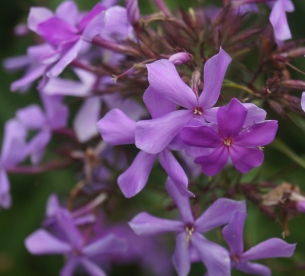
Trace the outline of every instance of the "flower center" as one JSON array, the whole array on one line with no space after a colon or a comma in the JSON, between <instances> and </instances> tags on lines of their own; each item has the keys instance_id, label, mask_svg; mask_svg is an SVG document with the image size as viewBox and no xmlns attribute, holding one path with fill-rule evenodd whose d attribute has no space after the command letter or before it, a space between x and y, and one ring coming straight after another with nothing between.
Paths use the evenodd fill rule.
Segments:
<instances>
[{"instance_id":1,"label":"flower center","mask_svg":"<svg viewBox=\"0 0 305 276\"><path fill-rule=\"evenodd\" d=\"M238 255L235 255L231 256L232 259L233 260L237 263L239 262L239 256Z\"/></svg>"},{"instance_id":2,"label":"flower center","mask_svg":"<svg viewBox=\"0 0 305 276\"><path fill-rule=\"evenodd\" d=\"M194 115L202 115L203 113L203 109L200 107L196 107L196 109L195 107L193 111Z\"/></svg>"},{"instance_id":3,"label":"flower center","mask_svg":"<svg viewBox=\"0 0 305 276\"><path fill-rule=\"evenodd\" d=\"M186 227L186 231L188 234L188 236L192 236L193 232L194 234L194 230L195 230L193 225L189 225Z\"/></svg>"},{"instance_id":4,"label":"flower center","mask_svg":"<svg viewBox=\"0 0 305 276\"><path fill-rule=\"evenodd\" d=\"M232 139L230 138L225 138L223 142L224 145L226 146L230 146L232 142Z\"/></svg>"}]
</instances>

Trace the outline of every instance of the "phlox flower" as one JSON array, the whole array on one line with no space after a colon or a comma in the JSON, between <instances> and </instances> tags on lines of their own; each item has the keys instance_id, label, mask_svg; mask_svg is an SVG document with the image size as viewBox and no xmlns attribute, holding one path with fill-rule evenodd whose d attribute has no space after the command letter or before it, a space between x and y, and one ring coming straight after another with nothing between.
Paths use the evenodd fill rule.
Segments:
<instances>
[{"instance_id":1,"label":"phlox flower","mask_svg":"<svg viewBox=\"0 0 305 276\"><path fill-rule=\"evenodd\" d=\"M268 144L273 141L278 127L277 122L273 120L260 122L245 126L248 110L234 97L227 106L220 107L217 113L217 125L216 129L207 125L197 126L188 126L183 128L180 134L183 141L189 145L198 147L215 149L209 155L200 156L195 159L195 163L200 164L204 173L211 176L215 175L221 171L223 167L228 163L229 156L234 165L240 172L245 173L253 168L261 165L264 157L263 153L260 147Z\"/></svg>"},{"instance_id":2,"label":"phlox flower","mask_svg":"<svg viewBox=\"0 0 305 276\"><path fill-rule=\"evenodd\" d=\"M210 275L215 275L230 276L230 259L227 250L220 246L206 239L203 234L217 227L225 225L230 222L234 212L238 211L244 213L246 208L245 203L223 198L216 200L201 216L196 219L193 217L188 198L182 196L177 190L173 182L168 178L166 186L167 191L174 201L180 211L181 221L164 219L158 218L144 212L139 214L128 223L137 235L155 235L167 232L177 232L175 251L173 257L173 263L179 276L185 276L189 274L191 262L196 261L199 259L204 263Z\"/></svg>"}]
</instances>

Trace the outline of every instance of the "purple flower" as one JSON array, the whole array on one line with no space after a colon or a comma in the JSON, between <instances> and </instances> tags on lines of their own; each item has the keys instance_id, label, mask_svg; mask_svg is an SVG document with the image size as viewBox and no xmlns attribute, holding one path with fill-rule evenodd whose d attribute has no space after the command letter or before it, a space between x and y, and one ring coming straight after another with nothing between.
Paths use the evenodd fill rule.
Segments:
<instances>
[{"instance_id":1,"label":"purple flower","mask_svg":"<svg viewBox=\"0 0 305 276\"><path fill-rule=\"evenodd\" d=\"M34 164L39 163L43 155L45 146L48 144L51 139L52 131L58 129L65 127L67 123L68 115L68 108L62 102L62 96L48 96L40 92L41 99L43 103L45 111L42 110L39 106L35 105L31 105L27 107L20 109L16 112L16 117L27 129L39 131L29 143L29 152L31 155L31 159Z\"/></svg>"},{"instance_id":2,"label":"purple flower","mask_svg":"<svg viewBox=\"0 0 305 276\"><path fill-rule=\"evenodd\" d=\"M217 113L218 131L208 126L190 126L183 128L180 134L183 141L189 145L205 148L211 148L215 149L211 154L195 158L195 163L202 165L202 170L205 174L213 176L220 172L227 162L230 157L234 165L240 172L245 173L253 168L261 165L263 161L264 156L262 151L259 147L266 145L273 141L278 127L276 121L271 120L253 124L244 127L248 111L237 99L233 98L227 106L220 107Z\"/></svg>"},{"instance_id":3,"label":"purple flower","mask_svg":"<svg viewBox=\"0 0 305 276\"><path fill-rule=\"evenodd\" d=\"M151 154L144 151L143 150L139 152L132 164L124 173L119 176L118 181L120 188L126 197L132 197L142 190L146 184L151 170L156 159L158 157L161 165L178 188L179 192L185 196L195 196L187 190L188 183L188 179L183 169L171 152L171 150L181 150L181 145L180 145L174 141L171 143L157 154ZM114 109L107 113L97 124L99 130L102 136L103 140L112 145L135 144L135 133L136 123L128 117L121 111L117 109ZM175 104L154 91L151 85L145 92L143 98L152 118L158 118L175 110Z\"/></svg>"},{"instance_id":4,"label":"purple flower","mask_svg":"<svg viewBox=\"0 0 305 276\"><path fill-rule=\"evenodd\" d=\"M172 181L168 178L166 186L168 192L176 204L180 212L182 220L178 221L158 218L146 213L140 213L128 223L137 235L154 235L167 232L177 232L175 252L173 258L173 262L179 276L185 276L189 273L191 262L196 261L198 256L205 265L210 275L230 275L230 259L227 251L220 246L207 240L202 234L207 232L217 227L228 224L236 211L245 212L245 203L222 198L216 201L198 218L194 220L188 198L180 195ZM193 256L197 256L195 259Z\"/></svg>"},{"instance_id":5,"label":"purple flower","mask_svg":"<svg viewBox=\"0 0 305 276\"><path fill-rule=\"evenodd\" d=\"M305 92L303 92L301 98L301 107L304 112L305 110Z\"/></svg>"},{"instance_id":6,"label":"purple flower","mask_svg":"<svg viewBox=\"0 0 305 276\"><path fill-rule=\"evenodd\" d=\"M270 276L271 272L269 268L263 265L250 262L250 261L254 260L270 258L283 257L291 257L295 250L296 244L289 244L278 238L272 238L265 241L259 244L244 252L243 238L243 231L246 214L238 211L234 213L234 214L229 224L223 228L223 235L225 240L228 244L230 248L231 266L247 274Z\"/></svg>"},{"instance_id":7,"label":"purple flower","mask_svg":"<svg viewBox=\"0 0 305 276\"><path fill-rule=\"evenodd\" d=\"M12 119L7 121L5 125L4 134L0 159L0 206L4 208L8 208L11 206L10 185L6 170L14 166L25 159L28 154L28 150L26 142L27 130L24 125L16 120Z\"/></svg>"},{"instance_id":8,"label":"purple flower","mask_svg":"<svg viewBox=\"0 0 305 276\"><path fill-rule=\"evenodd\" d=\"M274 30L275 39L278 41L283 41L292 38L292 37L289 26L287 20L286 12L292 12L294 11L294 7L293 3L289 0L277 0L274 4L274 1L269 4L272 8L272 10L269 18Z\"/></svg>"},{"instance_id":9,"label":"purple flower","mask_svg":"<svg viewBox=\"0 0 305 276\"><path fill-rule=\"evenodd\" d=\"M167 60L160 60L148 65L147 64L148 74L148 79L151 87L155 93L161 95L174 103L186 108L185 110L172 111L172 112L151 120L139 121L136 125L136 146L148 153L155 154L160 152L169 145L169 144L180 131L182 127L188 124L194 117L204 120L210 121L211 117L215 116L217 109L211 109L217 101L219 96L222 83L226 70L231 60L230 56L221 48L219 53L207 61L204 67L204 89L199 97L181 79L173 63Z\"/></svg>"},{"instance_id":10,"label":"purple flower","mask_svg":"<svg viewBox=\"0 0 305 276\"><path fill-rule=\"evenodd\" d=\"M93 258L101 257L108 258L112 255L119 253L127 248L124 240L118 238L111 234L105 236L85 245L85 238L75 225L72 219L66 212L62 211L57 214L57 222L66 239L61 240L43 229L39 229L26 238L25 243L26 247L30 253L35 255L52 254L63 254L68 256L68 260L60 273L61 276L71 276L78 265L81 264L90 275L95 276L100 276L105 275L101 268L92 261Z\"/></svg>"}]
</instances>

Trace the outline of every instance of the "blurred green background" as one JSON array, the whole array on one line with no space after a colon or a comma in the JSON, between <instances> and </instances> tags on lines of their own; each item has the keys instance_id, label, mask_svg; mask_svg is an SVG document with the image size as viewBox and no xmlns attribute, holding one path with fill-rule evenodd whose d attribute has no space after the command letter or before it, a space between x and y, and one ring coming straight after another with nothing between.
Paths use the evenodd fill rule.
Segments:
<instances>
[{"instance_id":1,"label":"blurred green background","mask_svg":"<svg viewBox=\"0 0 305 276\"><path fill-rule=\"evenodd\" d=\"M47 256L33 257L26 250L24 246L24 239L32 232L39 227L45 213L45 206L48 196L55 191L60 195L66 195L76 181L74 172L67 170L32 176L22 176L10 175L13 203L11 210L0 210L0 275L15 276L52 276L57 275L63 263L62 256ZM32 42L32 37L14 37L13 29L17 23L26 22L30 6L45 6L53 9L62 1L58 0L0 0L0 60L9 57L25 53L26 49ZM20 73L8 74L0 66L0 137L2 137L2 132L5 121L14 116L16 110L38 100L36 93L19 94L11 93L9 89L10 83L20 77ZM266 261L265 263L271 265L275 270L273 275L281 276L290 275L305 275L305 270L300 272L285 272L285 268L289 268L298 263L305 263L305 214L290 222L291 235L285 240L292 243L298 242L296 254L291 260L281 259ZM245 232L247 246L252 246L266 239L273 237L280 237L281 229L278 224L259 212L254 206L248 204L248 217ZM305 156L305 132L301 129L297 129L288 119L281 119L278 136L283 140L300 156ZM268 147L265 151L265 162L261 169L261 179L267 178L291 165L293 161L274 149ZM304 18L305 14L305 0L295 0L296 11L288 16L294 39L305 36ZM298 185L305 191L305 169L296 165L293 171L274 180L278 183L285 181ZM181 6L185 8L198 3L217 3L221 1L205 1L167 0L170 7L175 8ZM140 7L143 14L156 10L149 0L139 0ZM94 0L77 0L80 9L89 9L98 1ZM203 265L195 265L192 269L191 276L203 275ZM132 270L118 270L112 275L121 275L136 276ZM258 171L254 170L246 177L250 179ZM305 64L305 58L300 58L299 65ZM244 275L235 271L231 275Z\"/></svg>"}]
</instances>

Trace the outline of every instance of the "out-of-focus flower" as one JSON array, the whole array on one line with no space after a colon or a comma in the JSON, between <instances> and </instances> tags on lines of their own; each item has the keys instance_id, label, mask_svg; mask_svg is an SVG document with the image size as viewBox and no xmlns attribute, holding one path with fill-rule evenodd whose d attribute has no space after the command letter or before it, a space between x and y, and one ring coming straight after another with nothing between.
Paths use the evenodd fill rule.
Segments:
<instances>
[{"instance_id":1,"label":"out-of-focus flower","mask_svg":"<svg viewBox=\"0 0 305 276\"><path fill-rule=\"evenodd\" d=\"M65 238L64 240L58 238L43 229L39 229L26 238L25 243L26 247L30 253L35 255L54 254L62 254L67 255L68 259L60 274L62 276L68 276L72 275L78 265L81 264L90 276L105 275L102 270L92 259L99 257L109 258L113 255L125 250L126 250L126 244L124 240L118 238L111 234L108 235L93 241L87 244L83 235L75 225L70 215L63 211L61 211L56 215L57 222Z\"/></svg>"}]
</instances>

